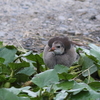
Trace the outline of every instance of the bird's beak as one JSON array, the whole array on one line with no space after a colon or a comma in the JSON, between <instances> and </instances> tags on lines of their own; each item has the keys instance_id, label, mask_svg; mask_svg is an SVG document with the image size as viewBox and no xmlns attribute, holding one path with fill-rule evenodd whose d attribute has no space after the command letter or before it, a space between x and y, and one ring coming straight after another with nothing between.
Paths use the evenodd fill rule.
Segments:
<instances>
[{"instance_id":1,"label":"bird's beak","mask_svg":"<svg viewBox=\"0 0 100 100\"><path fill-rule=\"evenodd\" d=\"M51 47L53 48L49 49L49 52L52 51L56 50L55 49L55 47Z\"/></svg>"}]
</instances>

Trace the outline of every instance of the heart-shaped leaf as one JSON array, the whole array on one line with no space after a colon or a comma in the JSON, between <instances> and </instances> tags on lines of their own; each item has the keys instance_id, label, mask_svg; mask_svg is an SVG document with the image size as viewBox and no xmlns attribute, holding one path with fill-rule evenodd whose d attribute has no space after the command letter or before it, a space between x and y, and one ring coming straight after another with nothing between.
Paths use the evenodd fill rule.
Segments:
<instances>
[{"instance_id":1,"label":"heart-shaped leaf","mask_svg":"<svg viewBox=\"0 0 100 100\"><path fill-rule=\"evenodd\" d=\"M0 100L31 100L27 97L19 97L6 89L2 88L0 90Z\"/></svg>"},{"instance_id":2,"label":"heart-shaped leaf","mask_svg":"<svg viewBox=\"0 0 100 100\"><path fill-rule=\"evenodd\" d=\"M4 64L7 64L14 61L15 55L17 51L15 47L13 46L5 46L7 47L0 48L0 57L5 59Z\"/></svg>"},{"instance_id":3,"label":"heart-shaped leaf","mask_svg":"<svg viewBox=\"0 0 100 100\"><path fill-rule=\"evenodd\" d=\"M36 76L32 78L32 82L42 88L51 84L58 82L59 80L58 76L55 70L51 69L49 70L48 70L36 75Z\"/></svg>"}]
</instances>

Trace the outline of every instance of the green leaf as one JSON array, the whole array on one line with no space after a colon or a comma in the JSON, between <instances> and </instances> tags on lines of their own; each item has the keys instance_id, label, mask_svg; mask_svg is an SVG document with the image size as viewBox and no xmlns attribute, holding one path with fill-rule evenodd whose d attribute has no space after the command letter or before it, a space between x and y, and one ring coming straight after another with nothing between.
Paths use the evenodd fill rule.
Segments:
<instances>
[{"instance_id":1,"label":"green leaf","mask_svg":"<svg viewBox=\"0 0 100 100\"><path fill-rule=\"evenodd\" d=\"M72 95L70 100L86 100L84 99L89 100L94 100L100 98L100 93L99 93L95 91L90 87L86 84L84 83L78 83L76 82L73 87L74 88L68 91L69 92L73 92L73 95Z\"/></svg>"},{"instance_id":2,"label":"green leaf","mask_svg":"<svg viewBox=\"0 0 100 100\"><path fill-rule=\"evenodd\" d=\"M69 68L63 65L55 65L54 70L58 73L60 74L65 72L66 74L68 72Z\"/></svg>"},{"instance_id":3,"label":"green leaf","mask_svg":"<svg viewBox=\"0 0 100 100\"><path fill-rule=\"evenodd\" d=\"M24 90L28 90L32 87L28 86L27 87L17 88L13 87L9 88L6 89L9 91L16 95L17 95Z\"/></svg>"},{"instance_id":4,"label":"green leaf","mask_svg":"<svg viewBox=\"0 0 100 100\"><path fill-rule=\"evenodd\" d=\"M85 78L84 82L89 84L89 83L97 81L96 80L92 78L94 77L89 76L86 78Z\"/></svg>"},{"instance_id":5,"label":"green leaf","mask_svg":"<svg viewBox=\"0 0 100 100\"><path fill-rule=\"evenodd\" d=\"M58 74L59 78L62 79L67 80L71 79L75 77L76 76L68 73L63 72L65 73Z\"/></svg>"},{"instance_id":6,"label":"green leaf","mask_svg":"<svg viewBox=\"0 0 100 100\"><path fill-rule=\"evenodd\" d=\"M0 73L3 74L10 74L11 71L8 66L4 65L5 64L0 64Z\"/></svg>"},{"instance_id":7,"label":"green leaf","mask_svg":"<svg viewBox=\"0 0 100 100\"><path fill-rule=\"evenodd\" d=\"M20 63L9 63L9 67L13 69L14 70L18 70L25 67L29 67L31 65L27 62L24 61Z\"/></svg>"},{"instance_id":8,"label":"green leaf","mask_svg":"<svg viewBox=\"0 0 100 100\"><path fill-rule=\"evenodd\" d=\"M76 95L71 95L71 98L68 100L99 100L100 98L100 93L98 93L94 91L82 91Z\"/></svg>"},{"instance_id":9,"label":"green leaf","mask_svg":"<svg viewBox=\"0 0 100 100\"><path fill-rule=\"evenodd\" d=\"M4 75L0 75L0 82L2 82L6 80L6 76Z\"/></svg>"},{"instance_id":10,"label":"green leaf","mask_svg":"<svg viewBox=\"0 0 100 100\"><path fill-rule=\"evenodd\" d=\"M30 96L34 98L38 96L39 92L33 92L29 90L22 90L22 92L26 93Z\"/></svg>"},{"instance_id":11,"label":"green leaf","mask_svg":"<svg viewBox=\"0 0 100 100\"><path fill-rule=\"evenodd\" d=\"M2 88L0 90L0 100L31 100L27 97L19 97L6 89Z\"/></svg>"},{"instance_id":12,"label":"green leaf","mask_svg":"<svg viewBox=\"0 0 100 100\"><path fill-rule=\"evenodd\" d=\"M86 77L87 76L92 74L97 71L97 68L94 63L93 60L92 60L85 55L84 54L82 55L81 56L83 60L82 63L82 68L83 74L82 75Z\"/></svg>"},{"instance_id":13,"label":"green leaf","mask_svg":"<svg viewBox=\"0 0 100 100\"><path fill-rule=\"evenodd\" d=\"M60 79L65 79L65 80L73 77L73 75L69 74L68 73L69 68L63 65L55 65L54 70L57 72Z\"/></svg>"},{"instance_id":14,"label":"green leaf","mask_svg":"<svg viewBox=\"0 0 100 100\"><path fill-rule=\"evenodd\" d=\"M26 57L26 58L32 61L36 61L34 62L38 63L38 65L40 65L44 64L43 59L37 54L31 54L27 56Z\"/></svg>"},{"instance_id":15,"label":"green leaf","mask_svg":"<svg viewBox=\"0 0 100 100\"><path fill-rule=\"evenodd\" d=\"M90 55L94 56L96 58L94 59L100 60L100 52L96 50L92 49L90 51Z\"/></svg>"},{"instance_id":16,"label":"green leaf","mask_svg":"<svg viewBox=\"0 0 100 100\"><path fill-rule=\"evenodd\" d=\"M16 83L22 83L28 81L29 81L29 76L25 75L27 74L18 73L20 74L16 74L14 77L16 78Z\"/></svg>"},{"instance_id":17,"label":"green leaf","mask_svg":"<svg viewBox=\"0 0 100 100\"><path fill-rule=\"evenodd\" d=\"M99 65L100 61L100 47L99 47L94 44L92 44L88 45L92 48L88 51L90 52L88 53L85 52L87 56L91 59L97 64L98 63Z\"/></svg>"},{"instance_id":18,"label":"green leaf","mask_svg":"<svg viewBox=\"0 0 100 100\"><path fill-rule=\"evenodd\" d=\"M25 68L19 71L18 73L22 73L27 75L30 76L36 72L36 71L32 63L30 61L30 67Z\"/></svg>"},{"instance_id":19,"label":"green leaf","mask_svg":"<svg viewBox=\"0 0 100 100\"><path fill-rule=\"evenodd\" d=\"M44 69L42 66L43 64L44 66L44 62L42 58L37 54L32 54L32 53L29 55L25 57L30 60L36 62L32 64L34 64L34 65L37 69L37 73L39 73L45 70Z\"/></svg>"},{"instance_id":20,"label":"green leaf","mask_svg":"<svg viewBox=\"0 0 100 100\"><path fill-rule=\"evenodd\" d=\"M32 78L32 82L37 85L41 88L42 88L51 84L58 82L59 80L58 76L55 70L51 69L49 70L48 70L39 74L38 74L34 77Z\"/></svg>"},{"instance_id":21,"label":"green leaf","mask_svg":"<svg viewBox=\"0 0 100 100\"><path fill-rule=\"evenodd\" d=\"M91 82L93 83L89 83L89 85L93 90L98 91L100 92L100 82Z\"/></svg>"},{"instance_id":22,"label":"green leaf","mask_svg":"<svg viewBox=\"0 0 100 100\"><path fill-rule=\"evenodd\" d=\"M63 100L67 97L68 93L64 90L63 90L59 92L54 99L55 100Z\"/></svg>"},{"instance_id":23,"label":"green leaf","mask_svg":"<svg viewBox=\"0 0 100 100\"><path fill-rule=\"evenodd\" d=\"M5 59L0 57L0 63L4 63Z\"/></svg>"},{"instance_id":24,"label":"green leaf","mask_svg":"<svg viewBox=\"0 0 100 100\"><path fill-rule=\"evenodd\" d=\"M87 84L83 83L79 83L75 82L73 86L73 89L72 89L67 92L73 92L74 95L79 93L80 92L84 89L91 90L91 89Z\"/></svg>"},{"instance_id":25,"label":"green leaf","mask_svg":"<svg viewBox=\"0 0 100 100\"><path fill-rule=\"evenodd\" d=\"M14 61L15 55L17 51L15 48L16 47L10 46L6 46L8 47L0 48L0 57L5 59L4 64L7 64Z\"/></svg>"},{"instance_id":26,"label":"green leaf","mask_svg":"<svg viewBox=\"0 0 100 100\"><path fill-rule=\"evenodd\" d=\"M16 78L9 78L8 82L12 83L16 81Z\"/></svg>"},{"instance_id":27,"label":"green leaf","mask_svg":"<svg viewBox=\"0 0 100 100\"><path fill-rule=\"evenodd\" d=\"M0 41L0 48L4 47L3 46L3 42Z\"/></svg>"},{"instance_id":28,"label":"green leaf","mask_svg":"<svg viewBox=\"0 0 100 100\"><path fill-rule=\"evenodd\" d=\"M66 81L62 82L58 84L57 85L58 88L64 90L68 90L73 88L74 82L75 81Z\"/></svg>"},{"instance_id":29,"label":"green leaf","mask_svg":"<svg viewBox=\"0 0 100 100\"><path fill-rule=\"evenodd\" d=\"M94 50L98 52L100 52L100 47L95 45L96 44L89 44L90 47Z\"/></svg>"}]
</instances>

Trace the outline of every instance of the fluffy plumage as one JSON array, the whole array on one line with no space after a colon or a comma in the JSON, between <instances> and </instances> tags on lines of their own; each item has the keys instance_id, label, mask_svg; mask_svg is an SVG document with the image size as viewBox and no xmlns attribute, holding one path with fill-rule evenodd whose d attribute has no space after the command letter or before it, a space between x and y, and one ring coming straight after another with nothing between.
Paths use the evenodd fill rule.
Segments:
<instances>
[{"instance_id":1,"label":"fluffy plumage","mask_svg":"<svg viewBox=\"0 0 100 100\"><path fill-rule=\"evenodd\" d=\"M43 54L43 58L46 65L50 68L54 68L55 65L58 64L64 65L70 67L76 59L77 58L77 54L75 49L72 43L68 38L69 37L55 37L53 38L52 38L49 40L47 45L45 46Z\"/></svg>"}]
</instances>

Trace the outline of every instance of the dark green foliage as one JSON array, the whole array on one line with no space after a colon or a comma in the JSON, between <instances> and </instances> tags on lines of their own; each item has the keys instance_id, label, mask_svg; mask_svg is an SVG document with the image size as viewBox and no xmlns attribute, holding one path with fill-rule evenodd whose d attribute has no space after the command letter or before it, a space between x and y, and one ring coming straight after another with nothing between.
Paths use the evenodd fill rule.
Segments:
<instances>
[{"instance_id":1,"label":"dark green foliage","mask_svg":"<svg viewBox=\"0 0 100 100\"><path fill-rule=\"evenodd\" d=\"M31 53L33 52L26 52L26 53L19 50L16 47L12 46L3 46L3 42L0 42L0 100L99 100L100 98L100 47L96 46L97 45L91 44L89 45L91 49L90 50L77 47L77 52L79 52L80 58L74 65L69 68L65 66L61 65L56 65L54 69L47 69L45 65L41 56L42 55ZM22 84L27 84L28 85L24 85Z\"/></svg>"}]
</instances>

